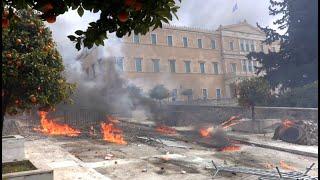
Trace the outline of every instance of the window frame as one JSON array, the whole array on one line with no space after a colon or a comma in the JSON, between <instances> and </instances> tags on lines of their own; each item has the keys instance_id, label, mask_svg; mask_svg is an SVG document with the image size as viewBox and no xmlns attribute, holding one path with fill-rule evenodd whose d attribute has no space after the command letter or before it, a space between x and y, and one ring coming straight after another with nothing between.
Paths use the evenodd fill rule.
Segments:
<instances>
[{"instance_id":1,"label":"window frame","mask_svg":"<svg viewBox=\"0 0 320 180\"><path fill-rule=\"evenodd\" d=\"M217 62L212 62L213 70L213 74L217 74L216 75L220 74L219 65L219 63ZM215 70L215 65L217 65L217 73Z\"/></svg>"},{"instance_id":2,"label":"window frame","mask_svg":"<svg viewBox=\"0 0 320 180\"><path fill-rule=\"evenodd\" d=\"M216 40L215 39L211 39L211 49L216 49ZM213 42L214 42L214 43L213 44Z\"/></svg>"},{"instance_id":3,"label":"window frame","mask_svg":"<svg viewBox=\"0 0 320 180\"><path fill-rule=\"evenodd\" d=\"M134 44L140 44L140 38L139 34L135 35L137 34L133 34L133 39L132 40ZM138 42L135 42L135 37L138 37Z\"/></svg>"},{"instance_id":4,"label":"window frame","mask_svg":"<svg viewBox=\"0 0 320 180\"><path fill-rule=\"evenodd\" d=\"M199 64L200 73L202 74L206 74L205 66L205 62L200 61ZM203 72L202 70L202 66L201 66L203 63Z\"/></svg>"},{"instance_id":5,"label":"window frame","mask_svg":"<svg viewBox=\"0 0 320 180\"><path fill-rule=\"evenodd\" d=\"M191 61L189 60L185 60L184 62L185 66L185 73L192 73L191 70ZM187 68L186 67L187 67L187 63L189 63L189 67L188 65L189 68L189 72L187 72Z\"/></svg>"},{"instance_id":6,"label":"window frame","mask_svg":"<svg viewBox=\"0 0 320 180\"><path fill-rule=\"evenodd\" d=\"M173 46L173 36L172 35L167 35L167 45L171 47ZM168 39L169 36L171 37L171 45L169 45L169 40L168 42L169 37Z\"/></svg>"},{"instance_id":7,"label":"window frame","mask_svg":"<svg viewBox=\"0 0 320 180\"><path fill-rule=\"evenodd\" d=\"M138 72L142 72L142 58L135 58L135 71ZM140 60L140 69L141 67L140 71L138 71L137 66L137 60Z\"/></svg>"},{"instance_id":8,"label":"window frame","mask_svg":"<svg viewBox=\"0 0 320 180\"><path fill-rule=\"evenodd\" d=\"M174 59L170 59L168 60L169 62L170 73L176 73L176 60ZM174 71L172 71L171 61L172 62L173 62L174 67Z\"/></svg>"},{"instance_id":9,"label":"window frame","mask_svg":"<svg viewBox=\"0 0 320 180\"><path fill-rule=\"evenodd\" d=\"M151 33L150 35L151 41L151 45L157 45L157 41L158 43L157 38L157 34L155 33ZM154 34L155 38L155 43L153 43L153 38L152 38Z\"/></svg>"},{"instance_id":10,"label":"window frame","mask_svg":"<svg viewBox=\"0 0 320 180\"><path fill-rule=\"evenodd\" d=\"M183 46L184 48L188 48L188 37L182 37ZM186 39L186 45L185 47L184 39Z\"/></svg>"},{"instance_id":11,"label":"window frame","mask_svg":"<svg viewBox=\"0 0 320 180\"><path fill-rule=\"evenodd\" d=\"M216 99L221 99L222 97L222 95L221 88L216 88L216 94L215 92L216 96ZM219 98L218 95L218 89L219 91Z\"/></svg>"},{"instance_id":12,"label":"window frame","mask_svg":"<svg viewBox=\"0 0 320 180\"><path fill-rule=\"evenodd\" d=\"M203 48L203 42L201 38L199 38L197 39L197 44L199 49L202 49ZM199 40L201 40L199 41ZM199 43L200 42L200 43Z\"/></svg>"},{"instance_id":13,"label":"window frame","mask_svg":"<svg viewBox=\"0 0 320 180\"><path fill-rule=\"evenodd\" d=\"M155 73L159 73L160 71L160 59L151 59L151 60L153 64L153 72ZM155 67L156 61L158 65L158 71L156 71Z\"/></svg>"}]
</instances>

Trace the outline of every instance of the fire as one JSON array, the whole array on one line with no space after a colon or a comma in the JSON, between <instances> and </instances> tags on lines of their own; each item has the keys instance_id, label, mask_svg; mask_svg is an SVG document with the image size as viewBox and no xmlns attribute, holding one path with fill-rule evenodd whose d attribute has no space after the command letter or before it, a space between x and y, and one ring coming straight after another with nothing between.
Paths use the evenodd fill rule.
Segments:
<instances>
[{"instance_id":1,"label":"fire","mask_svg":"<svg viewBox=\"0 0 320 180\"><path fill-rule=\"evenodd\" d=\"M199 130L201 136L204 137L208 137L212 134L213 130L213 127L208 127L210 128L201 128L200 131Z\"/></svg>"},{"instance_id":2,"label":"fire","mask_svg":"<svg viewBox=\"0 0 320 180\"><path fill-rule=\"evenodd\" d=\"M160 125L155 128L156 131L161 133L164 134L176 134L176 130L174 128L163 125Z\"/></svg>"},{"instance_id":3,"label":"fire","mask_svg":"<svg viewBox=\"0 0 320 180\"><path fill-rule=\"evenodd\" d=\"M79 136L80 133L82 133L78 130L73 128L66 124L61 124L57 123L52 120L48 119L47 116L48 112L44 111L39 111L38 113L40 117L40 122L41 124L40 128L33 129L41 132L45 134L52 135L58 135L75 136Z\"/></svg>"},{"instance_id":4,"label":"fire","mask_svg":"<svg viewBox=\"0 0 320 180\"><path fill-rule=\"evenodd\" d=\"M294 171L297 169L295 168L294 167L289 165L282 160L280 162L280 167L282 167L284 169Z\"/></svg>"},{"instance_id":5,"label":"fire","mask_svg":"<svg viewBox=\"0 0 320 180\"><path fill-rule=\"evenodd\" d=\"M287 119L282 122L282 123L285 128L288 128L293 126L294 124L294 122L288 119Z\"/></svg>"},{"instance_id":6,"label":"fire","mask_svg":"<svg viewBox=\"0 0 320 180\"><path fill-rule=\"evenodd\" d=\"M227 146L220 149L219 151L225 152L229 152L238 151L240 150L240 146L230 145L232 146Z\"/></svg>"},{"instance_id":7,"label":"fire","mask_svg":"<svg viewBox=\"0 0 320 180\"><path fill-rule=\"evenodd\" d=\"M103 137L104 140L110 142L118 144L127 144L127 143L124 139L122 135L122 131L120 129L116 128L112 122L106 123L102 122L101 125L101 129Z\"/></svg>"}]
</instances>

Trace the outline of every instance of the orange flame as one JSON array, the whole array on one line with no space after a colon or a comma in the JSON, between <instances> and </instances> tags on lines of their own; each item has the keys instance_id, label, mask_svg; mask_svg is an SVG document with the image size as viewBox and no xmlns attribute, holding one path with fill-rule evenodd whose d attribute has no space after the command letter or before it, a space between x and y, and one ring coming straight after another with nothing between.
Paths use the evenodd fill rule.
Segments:
<instances>
[{"instance_id":1,"label":"orange flame","mask_svg":"<svg viewBox=\"0 0 320 180\"><path fill-rule=\"evenodd\" d=\"M227 146L220 149L219 151L225 152L229 152L238 151L240 150L240 146L236 146L232 145L231 146Z\"/></svg>"},{"instance_id":2,"label":"orange flame","mask_svg":"<svg viewBox=\"0 0 320 180\"><path fill-rule=\"evenodd\" d=\"M103 139L106 141L118 144L127 144L127 143L124 139L122 135L122 131L114 126L115 125L111 122L107 124L102 122L101 125L101 130L103 135Z\"/></svg>"},{"instance_id":3,"label":"orange flame","mask_svg":"<svg viewBox=\"0 0 320 180\"><path fill-rule=\"evenodd\" d=\"M176 130L174 128L163 125L160 125L155 128L156 131L161 133L164 134L176 134Z\"/></svg>"},{"instance_id":4,"label":"orange flame","mask_svg":"<svg viewBox=\"0 0 320 180\"><path fill-rule=\"evenodd\" d=\"M52 120L48 119L47 116L48 112L44 111L39 111L38 113L40 117L40 121L41 125L40 128L35 128L33 129L41 132L45 134L52 135L57 135L74 136L79 136L80 133L82 133L78 130L73 128L66 124L61 124L57 123Z\"/></svg>"},{"instance_id":5,"label":"orange flame","mask_svg":"<svg viewBox=\"0 0 320 180\"><path fill-rule=\"evenodd\" d=\"M293 126L294 124L294 122L288 119L287 119L282 122L282 123L285 128L288 128Z\"/></svg>"},{"instance_id":6,"label":"orange flame","mask_svg":"<svg viewBox=\"0 0 320 180\"><path fill-rule=\"evenodd\" d=\"M297 169L295 168L294 167L289 165L282 160L280 162L280 167L284 168L283 169L295 171Z\"/></svg>"},{"instance_id":7,"label":"orange flame","mask_svg":"<svg viewBox=\"0 0 320 180\"><path fill-rule=\"evenodd\" d=\"M199 131L201 137L207 137L211 136L211 135L213 131L213 127L208 127L210 128L201 128Z\"/></svg>"}]
</instances>

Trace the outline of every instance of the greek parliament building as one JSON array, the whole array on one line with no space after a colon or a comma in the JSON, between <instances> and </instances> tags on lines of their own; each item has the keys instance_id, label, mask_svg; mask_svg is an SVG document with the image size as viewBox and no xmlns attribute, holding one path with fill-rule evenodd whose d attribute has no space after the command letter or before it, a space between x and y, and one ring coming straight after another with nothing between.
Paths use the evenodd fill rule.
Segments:
<instances>
[{"instance_id":1,"label":"greek parliament building","mask_svg":"<svg viewBox=\"0 0 320 180\"><path fill-rule=\"evenodd\" d=\"M208 30L185 27L178 27L169 25L165 25L162 29L157 29L144 35L133 35L121 39L121 54L113 53L115 65L125 78L132 82L146 92L158 84L162 84L172 92L173 99L180 100L186 100L187 98L198 99L226 99L235 97L235 89L234 84L242 79L254 76L255 67L259 66L258 62L247 60L246 55L252 51L262 52L276 51L280 48L278 44L265 45L261 43L266 38L264 33L257 28L244 21L237 24L224 26L220 26L217 30ZM97 73L97 69L102 67L94 49L83 51L78 57L82 65L88 76L94 78ZM192 97L187 97L180 94L187 89L192 89Z\"/></svg>"}]
</instances>

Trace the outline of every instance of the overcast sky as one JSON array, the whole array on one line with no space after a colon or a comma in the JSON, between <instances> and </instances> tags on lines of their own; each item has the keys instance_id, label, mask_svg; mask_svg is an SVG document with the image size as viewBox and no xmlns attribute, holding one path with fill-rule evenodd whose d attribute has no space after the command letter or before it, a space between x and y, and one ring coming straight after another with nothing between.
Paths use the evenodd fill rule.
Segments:
<instances>
[{"instance_id":1,"label":"overcast sky","mask_svg":"<svg viewBox=\"0 0 320 180\"><path fill-rule=\"evenodd\" d=\"M251 24L255 26L257 22L263 26L269 26L274 27L272 23L274 17L269 15L268 7L269 5L269 0L182 0L178 14L179 20L175 19L170 23L172 24L182 26L187 26L204 28L215 29L220 25L225 25L234 24L245 19ZM89 23L98 19L100 14L94 14L87 11L81 19L75 11L70 11L57 17L56 23L48 25L53 33L53 37L57 43L60 52L66 61L73 59L77 51L67 37L67 35L74 34L74 31L78 29L83 29L85 30ZM237 11L232 12L234 5L237 4Z\"/></svg>"}]
</instances>

